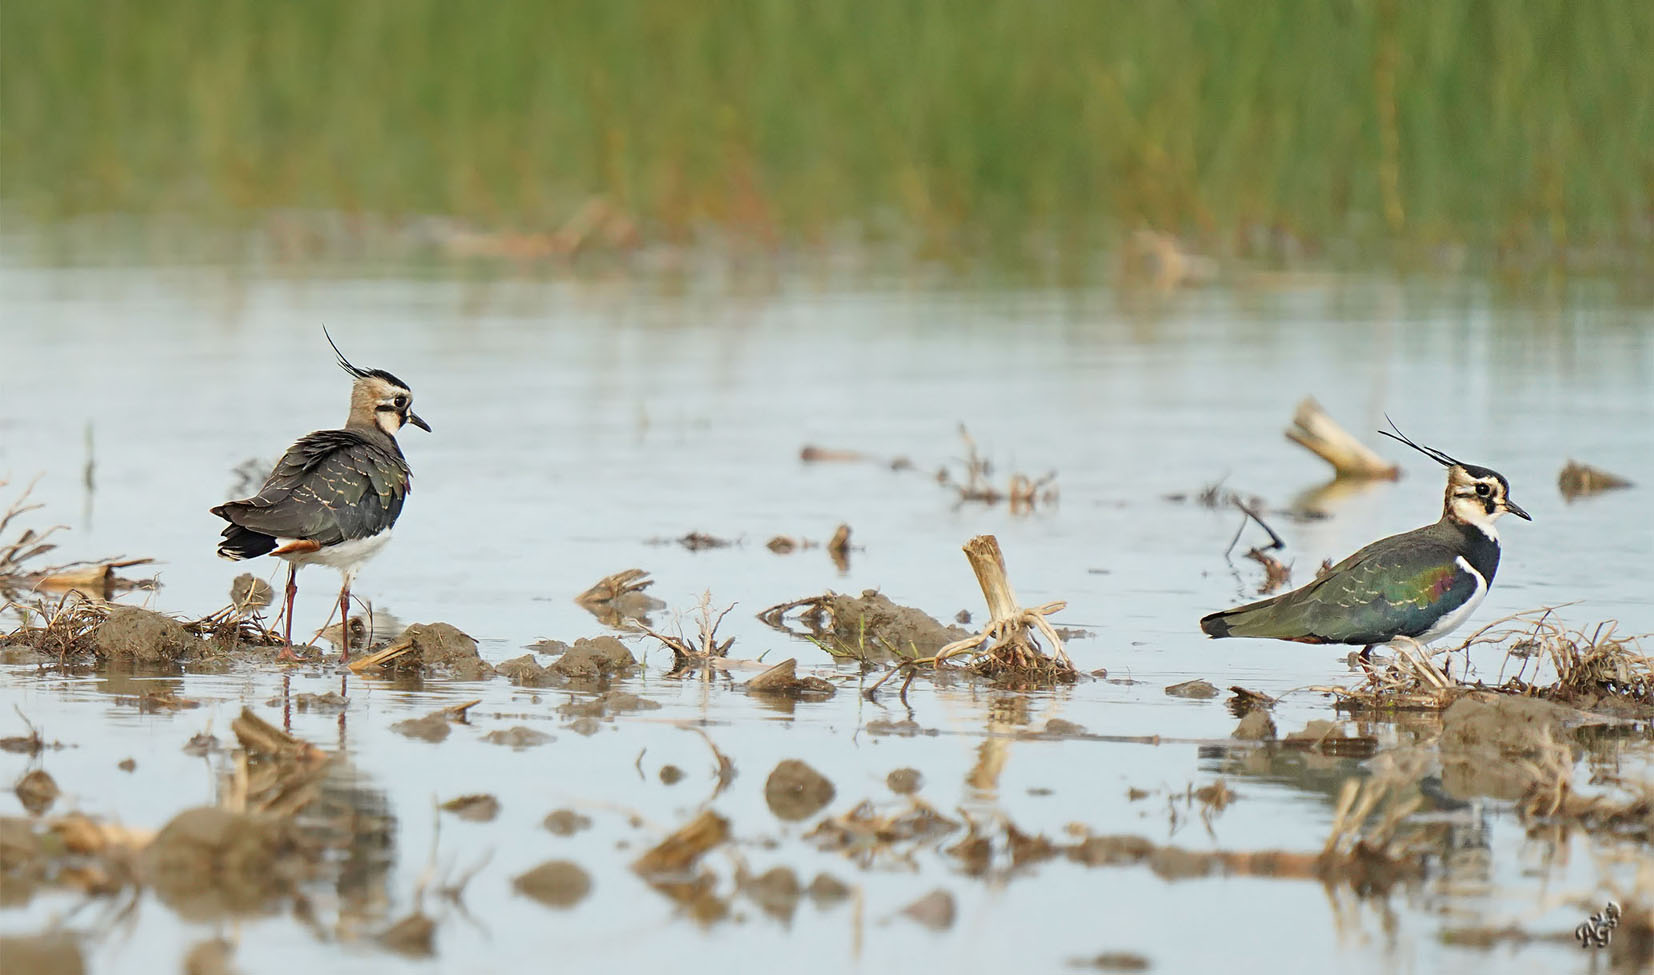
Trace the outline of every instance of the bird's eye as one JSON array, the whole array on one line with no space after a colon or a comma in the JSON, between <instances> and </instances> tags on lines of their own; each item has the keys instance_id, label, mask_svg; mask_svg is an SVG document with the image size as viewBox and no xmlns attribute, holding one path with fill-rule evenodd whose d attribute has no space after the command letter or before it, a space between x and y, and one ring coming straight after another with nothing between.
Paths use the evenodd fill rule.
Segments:
<instances>
[{"instance_id":1,"label":"bird's eye","mask_svg":"<svg viewBox=\"0 0 1654 975\"><path fill-rule=\"evenodd\" d=\"M1475 488L1477 495L1485 498L1491 494L1491 488L1489 484L1485 483L1478 483Z\"/></svg>"},{"instance_id":2,"label":"bird's eye","mask_svg":"<svg viewBox=\"0 0 1654 975\"><path fill-rule=\"evenodd\" d=\"M408 405L408 397L403 394L399 394L394 397L393 404L398 409L405 409Z\"/></svg>"}]
</instances>

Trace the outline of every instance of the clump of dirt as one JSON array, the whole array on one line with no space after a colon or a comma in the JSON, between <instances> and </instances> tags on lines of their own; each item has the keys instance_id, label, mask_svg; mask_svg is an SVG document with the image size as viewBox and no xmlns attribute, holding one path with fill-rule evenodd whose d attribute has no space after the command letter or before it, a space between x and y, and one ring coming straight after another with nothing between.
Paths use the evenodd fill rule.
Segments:
<instances>
[{"instance_id":1,"label":"clump of dirt","mask_svg":"<svg viewBox=\"0 0 1654 975\"><path fill-rule=\"evenodd\" d=\"M1547 742L1565 742L1572 738L1571 728L1598 720L1588 713L1535 698L1479 692L1460 697L1442 714L1441 755L1443 784L1449 793L1459 797L1483 795L1502 799L1520 799L1533 781L1533 773L1513 759L1536 755Z\"/></svg>"},{"instance_id":2,"label":"clump of dirt","mask_svg":"<svg viewBox=\"0 0 1654 975\"><path fill-rule=\"evenodd\" d=\"M404 720L391 725L391 730L408 737L433 743L437 743L446 739L450 733L450 722L442 712L436 712L419 718Z\"/></svg>"},{"instance_id":3,"label":"clump of dirt","mask_svg":"<svg viewBox=\"0 0 1654 975\"><path fill-rule=\"evenodd\" d=\"M821 810L831 802L836 793L831 781L800 760L790 759L780 762L770 775L765 784L765 800L772 813L782 820L791 821L802 820Z\"/></svg>"},{"instance_id":4,"label":"clump of dirt","mask_svg":"<svg viewBox=\"0 0 1654 975\"><path fill-rule=\"evenodd\" d=\"M156 836L142 855L142 872L161 900L187 921L200 921L271 912L279 901L292 894L301 875L315 868L308 850L302 846L288 818L233 812L211 807L198 807L178 813Z\"/></svg>"},{"instance_id":5,"label":"clump of dirt","mask_svg":"<svg viewBox=\"0 0 1654 975\"><path fill-rule=\"evenodd\" d=\"M955 900L949 892L943 889L937 889L904 907L900 913L932 931L941 932L953 926L956 914Z\"/></svg>"},{"instance_id":6,"label":"clump of dirt","mask_svg":"<svg viewBox=\"0 0 1654 975\"><path fill-rule=\"evenodd\" d=\"M108 660L128 660L140 664L169 664L195 658L201 651L201 642L183 624L168 616L133 606L110 606L107 618L91 634L91 648L101 658Z\"/></svg>"},{"instance_id":7,"label":"clump of dirt","mask_svg":"<svg viewBox=\"0 0 1654 975\"><path fill-rule=\"evenodd\" d=\"M542 822L544 828L555 835L562 836L569 836L590 827L591 822L590 818L568 809L560 809L549 813Z\"/></svg>"},{"instance_id":8,"label":"clump of dirt","mask_svg":"<svg viewBox=\"0 0 1654 975\"><path fill-rule=\"evenodd\" d=\"M813 676L799 677L796 672L796 659L789 658L756 675L745 684L744 688L748 694L771 695L806 701L823 701L835 695L837 689L828 680Z\"/></svg>"},{"instance_id":9,"label":"clump of dirt","mask_svg":"<svg viewBox=\"0 0 1654 975\"><path fill-rule=\"evenodd\" d=\"M513 684L529 687L545 687L556 686L563 682L536 660L532 654L526 654L503 662L495 666L495 672L505 677Z\"/></svg>"},{"instance_id":10,"label":"clump of dirt","mask_svg":"<svg viewBox=\"0 0 1654 975\"><path fill-rule=\"evenodd\" d=\"M850 897L853 892L851 888L828 873L823 872L817 874L806 891L818 908L823 908L840 902Z\"/></svg>"},{"instance_id":11,"label":"clump of dirt","mask_svg":"<svg viewBox=\"0 0 1654 975\"><path fill-rule=\"evenodd\" d=\"M629 671L637 666L637 660L617 638L605 635L594 638L580 638L545 669L562 680L566 687L577 690L601 690L606 688L610 680Z\"/></svg>"},{"instance_id":12,"label":"clump of dirt","mask_svg":"<svg viewBox=\"0 0 1654 975\"><path fill-rule=\"evenodd\" d=\"M212 938L200 942L193 946L185 956L183 965L184 975L230 975L234 948L230 941L220 938Z\"/></svg>"},{"instance_id":13,"label":"clump of dirt","mask_svg":"<svg viewBox=\"0 0 1654 975\"><path fill-rule=\"evenodd\" d=\"M886 781L887 787L893 792L899 795L910 795L919 791L923 783L923 776L918 770L911 768L900 768L888 773Z\"/></svg>"},{"instance_id":14,"label":"clump of dirt","mask_svg":"<svg viewBox=\"0 0 1654 975\"><path fill-rule=\"evenodd\" d=\"M785 923L790 921L803 894L803 888L795 872L789 867L777 866L756 877L742 876L738 878L738 889L756 904L768 915Z\"/></svg>"},{"instance_id":15,"label":"clump of dirt","mask_svg":"<svg viewBox=\"0 0 1654 975\"><path fill-rule=\"evenodd\" d=\"M857 596L830 592L773 606L758 615L761 620L777 629L814 639L830 654L872 662L930 657L946 645L970 635L961 627L944 625L921 610L896 604L877 590L868 589ZM796 610L801 610L796 619L802 631L790 626L785 615Z\"/></svg>"},{"instance_id":16,"label":"clump of dirt","mask_svg":"<svg viewBox=\"0 0 1654 975\"><path fill-rule=\"evenodd\" d=\"M412 624L405 630L401 639L411 641L413 662L426 676L445 675L464 680L474 680L492 676L494 669L481 659L475 640L451 624L439 622L430 624Z\"/></svg>"},{"instance_id":17,"label":"clump of dirt","mask_svg":"<svg viewBox=\"0 0 1654 975\"><path fill-rule=\"evenodd\" d=\"M42 769L34 769L24 774L15 785L14 791L20 803L32 815L37 817L47 812L60 794L60 790L51 776Z\"/></svg>"},{"instance_id":18,"label":"clump of dirt","mask_svg":"<svg viewBox=\"0 0 1654 975\"><path fill-rule=\"evenodd\" d=\"M84 958L77 939L71 934L64 932L54 932L31 936L0 936L0 958L4 959L6 972L10 975L82 975L86 970Z\"/></svg>"},{"instance_id":19,"label":"clump of dirt","mask_svg":"<svg viewBox=\"0 0 1654 975\"><path fill-rule=\"evenodd\" d=\"M1174 697L1205 700L1213 698L1219 695L1218 689L1209 682L1202 679L1192 680L1168 686L1164 690L1166 695Z\"/></svg>"},{"instance_id":20,"label":"clump of dirt","mask_svg":"<svg viewBox=\"0 0 1654 975\"><path fill-rule=\"evenodd\" d=\"M1276 738L1277 729L1268 711L1263 709L1257 709L1246 712L1231 735L1238 740L1265 741Z\"/></svg>"},{"instance_id":21,"label":"clump of dirt","mask_svg":"<svg viewBox=\"0 0 1654 975\"><path fill-rule=\"evenodd\" d=\"M552 735L521 725L505 729L497 729L486 734L483 740L489 743L508 746L514 750L522 750L555 740Z\"/></svg>"},{"instance_id":22,"label":"clump of dirt","mask_svg":"<svg viewBox=\"0 0 1654 975\"><path fill-rule=\"evenodd\" d=\"M430 917L416 910L377 935L375 939L382 947L405 957L418 959L431 957L435 953L434 938L436 923Z\"/></svg>"},{"instance_id":23,"label":"clump of dirt","mask_svg":"<svg viewBox=\"0 0 1654 975\"><path fill-rule=\"evenodd\" d=\"M513 885L516 890L546 906L562 909L572 907L587 896L591 888L591 879L588 873L577 864L562 860L553 860L545 862L514 878Z\"/></svg>"},{"instance_id":24,"label":"clump of dirt","mask_svg":"<svg viewBox=\"0 0 1654 975\"><path fill-rule=\"evenodd\" d=\"M1315 719L1307 722L1303 729L1287 734L1283 742L1286 747L1316 751L1327 755L1362 758L1370 757L1378 751L1378 739L1371 735L1352 734L1343 722Z\"/></svg>"},{"instance_id":25,"label":"clump of dirt","mask_svg":"<svg viewBox=\"0 0 1654 975\"><path fill-rule=\"evenodd\" d=\"M661 705L656 701L626 692L611 690L589 699L572 700L556 709L563 716L575 719L585 718L598 719L611 716L618 713L660 709Z\"/></svg>"},{"instance_id":26,"label":"clump of dirt","mask_svg":"<svg viewBox=\"0 0 1654 975\"><path fill-rule=\"evenodd\" d=\"M1578 498L1592 495L1606 491L1632 487L1632 482L1615 474L1584 464L1569 460L1557 477L1559 490L1567 501L1571 502Z\"/></svg>"}]
</instances>

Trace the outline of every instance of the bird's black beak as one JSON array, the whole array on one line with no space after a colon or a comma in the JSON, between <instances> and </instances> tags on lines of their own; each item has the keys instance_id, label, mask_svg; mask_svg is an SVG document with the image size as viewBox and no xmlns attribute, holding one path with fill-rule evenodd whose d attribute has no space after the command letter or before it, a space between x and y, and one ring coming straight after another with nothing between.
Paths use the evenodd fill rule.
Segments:
<instances>
[{"instance_id":1,"label":"bird's black beak","mask_svg":"<svg viewBox=\"0 0 1654 975\"><path fill-rule=\"evenodd\" d=\"M431 432L431 427L420 417L411 411L406 414L406 422L410 423L418 427L427 432ZM1523 517L1527 517L1524 512Z\"/></svg>"},{"instance_id":2,"label":"bird's black beak","mask_svg":"<svg viewBox=\"0 0 1654 975\"><path fill-rule=\"evenodd\" d=\"M1503 503L1505 510L1512 514L1530 522L1534 519L1523 509L1507 498Z\"/></svg>"}]
</instances>

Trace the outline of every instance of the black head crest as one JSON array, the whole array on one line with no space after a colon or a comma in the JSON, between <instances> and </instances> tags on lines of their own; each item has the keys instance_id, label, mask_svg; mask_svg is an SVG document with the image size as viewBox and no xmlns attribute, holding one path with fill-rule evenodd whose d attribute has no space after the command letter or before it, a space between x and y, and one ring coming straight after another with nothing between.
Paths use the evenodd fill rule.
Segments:
<instances>
[{"instance_id":1,"label":"black head crest","mask_svg":"<svg viewBox=\"0 0 1654 975\"><path fill-rule=\"evenodd\" d=\"M349 374L358 379L373 378L382 379L404 389L409 389L406 384L386 371L377 369L369 370L360 368L349 362L333 341L324 324L323 326L324 336L335 353L340 367Z\"/></svg>"},{"instance_id":2,"label":"black head crest","mask_svg":"<svg viewBox=\"0 0 1654 975\"><path fill-rule=\"evenodd\" d=\"M1386 413L1385 418L1394 432L1379 430L1379 434L1401 442L1422 453L1446 467L1458 466L1462 467L1466 466L1461 462L1439 450L1419 444L1407 437Z\"/></svg>"}]
</instances>

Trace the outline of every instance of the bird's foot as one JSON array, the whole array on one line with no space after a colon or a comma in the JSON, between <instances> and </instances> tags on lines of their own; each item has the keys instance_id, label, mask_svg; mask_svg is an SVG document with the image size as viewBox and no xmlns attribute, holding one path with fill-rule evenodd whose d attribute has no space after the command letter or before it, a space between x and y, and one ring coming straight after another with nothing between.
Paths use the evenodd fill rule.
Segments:
<instances>
[{"instance_id":1,"label":"bird's foot","mask_svg":"<svg viewBox=\"0 0 1654 975\"><path fill-rule=\"evenodd\" d=\"M296 648L290 644L286 644L279 652L274 659L279 663L300 663L305 659L295 652Z\"/></svg>"}]
</instances>

